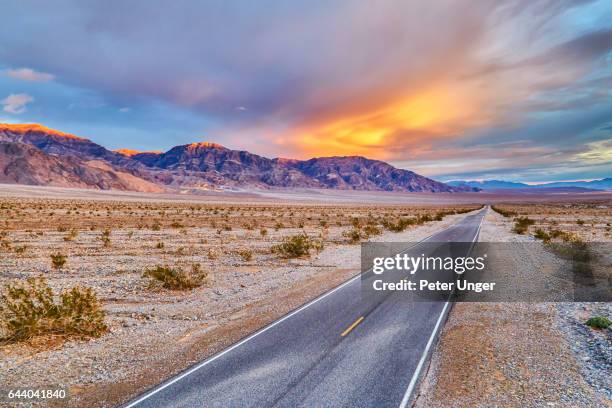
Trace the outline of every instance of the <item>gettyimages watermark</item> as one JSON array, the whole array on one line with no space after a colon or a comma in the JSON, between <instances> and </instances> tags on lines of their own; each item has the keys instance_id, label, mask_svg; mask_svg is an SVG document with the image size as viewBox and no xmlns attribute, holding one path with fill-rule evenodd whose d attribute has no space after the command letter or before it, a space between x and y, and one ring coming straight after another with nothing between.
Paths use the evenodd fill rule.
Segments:
<instances>
[{"instance_id":1,"label":"gettyimages watermark","mask_svg":"<svg viewBox=\"0 0 612 408\"><path fill-rule=\"evenodd\" d=\"M538 242L526 243L421 242L415 243L368 243L361 244L361 270L362 294L369 297L384 296L401 296L412 301L499 302L558 302L563 301L598 302L608 302L612 300L612 272L609 243L572 243L546 244Z\"/></svg>"}]
</instances>

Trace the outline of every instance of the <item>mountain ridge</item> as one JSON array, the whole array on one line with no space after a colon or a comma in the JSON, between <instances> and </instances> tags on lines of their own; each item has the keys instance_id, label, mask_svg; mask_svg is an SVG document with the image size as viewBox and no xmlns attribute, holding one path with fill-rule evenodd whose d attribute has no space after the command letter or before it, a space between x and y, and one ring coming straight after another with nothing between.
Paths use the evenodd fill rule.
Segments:
<instances>
[{"instance_id":1,"label":"mountain ridge","mask_svg":"<svg viewBox=\"0 0 612 408\"><path fill-rule=\"evenodd\" d=\"M446 184L457 187L466 186L479 188L483 190L506 189L541 189L545 188L549 189L554 188L577 188L595 190L612 190L612 178L597 179L599 180L583 181L551 182L534 185L518 182L512 182L500 180L489 180L475 181L455 180L446 182Z\"/></svg>"},{"instance_id":2,"label":"mountain ridge","mask_svg":"<svg viewBox=\"0 0 612 408\"><path fill-rule=\"evenodd\" d=\"M51 157L54 166L63 165L73 169L80 168L89 175L101 169L99 164L104 163L105 178L122 179L128 176L142 180L142 183L84 183L93 188L111 188L128 189L140 184L147 189L153 184L169 189L204 189L252 187L261 188L316 188L350 190L410 192L455 192L478 191L477 188L465 186L454 187L425 177L409 170L399 169L385 162L358 156L343 156L321 157L304 160L280 158L269 158L242 150L233 150L212 142L199 142L176 146L165 152L140 152L124 149L112 151L87 139L35 124L23 125L0 124L0 143L24 144L35 148L42 153ZM20 162L24 172L35 173L35 169L25 160L29 158L40 164L44 162L50 165L44 168L55 181L56 176L51 165L41 156L30 154ZM29 181L43 183L44 174ZM4 156L15 150L5 149ZM92 170L91 163L98 163Z\"/></svg>"}]
</instances>

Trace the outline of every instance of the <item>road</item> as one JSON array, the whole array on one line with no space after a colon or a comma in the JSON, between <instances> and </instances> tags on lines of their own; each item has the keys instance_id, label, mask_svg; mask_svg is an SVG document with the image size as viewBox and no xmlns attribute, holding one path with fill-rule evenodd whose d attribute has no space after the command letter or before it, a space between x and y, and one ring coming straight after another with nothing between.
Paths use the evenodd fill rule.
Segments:
<instances>
[{"instance_id":1,"label":"road","mask_svg":"<svg viewBox=\"0 0 612 408\"><path fill-rule=\"evenodd\" d=\"M126 404L124 408L167 407L403 407L410 402L418 385L418 380L449 307L449 302L412 302L400 293L386 293L381 297L363 298L359 276L348 281L221 352L205 360ZM460 222L425 239L430 242L471 242L477 239L486 208L463 218Z\"/></svg>"}]
</instances>

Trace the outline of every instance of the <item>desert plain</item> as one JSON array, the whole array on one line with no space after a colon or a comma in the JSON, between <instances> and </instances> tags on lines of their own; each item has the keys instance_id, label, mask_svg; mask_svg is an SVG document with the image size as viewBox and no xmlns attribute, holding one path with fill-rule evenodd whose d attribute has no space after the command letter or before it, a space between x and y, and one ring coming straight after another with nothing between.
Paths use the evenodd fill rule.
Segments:
<instances>
[{"instance_id":1,"label":"desert plain","mask_svg":"<svg viewBox=\"0 0 612 408\"><path fill-rule=\"evenodd\" d=\"M29 278L42 277L55 296L74 287L91 289L104 316L104 329L92 337L53 332L16 340L5 337L0 348L0 374L3 384L15 387L65 386L69 392L68 406L115 406L240 339L359 273L359 243L365 240L414 242L445 228L484 205L490 205L482 227L480 241L530 241L559 230L552 241L570 238L591 242L610 242L612 216L611 193L535 195L479 193L454 194L384 194L318 191L289 192L281 191L232 192L197 195L149 194L3 185L0 192L0 288L23 283ZM583 322L592 314L610 315L610 303L557 305L481 304L457 304L450 314L417 403L426 406L489 406L493 404L539 406L545 396L557 399L556 406L606 406L612 395L604 374L610 363L610 331L588 328ZM548 392L542 392L544 374L550 365L562 369ZM464 344L484 344L490 358L484 359ZM525 228L516 230L517 218L532 219ZM486 374L491 380L476 387L473 379ZM505 399L494 399L505 389L512 391ZM166 280L164 273L181 275L174 281ZM522 355L522 361L509 361L510 356ZM552 254L535 254L544 262ZM574 390L569 395L554 388ZM537 339L549 341L544 349ZM503 339L503 350L494 348Z\"/></svg>"}]
</instances>

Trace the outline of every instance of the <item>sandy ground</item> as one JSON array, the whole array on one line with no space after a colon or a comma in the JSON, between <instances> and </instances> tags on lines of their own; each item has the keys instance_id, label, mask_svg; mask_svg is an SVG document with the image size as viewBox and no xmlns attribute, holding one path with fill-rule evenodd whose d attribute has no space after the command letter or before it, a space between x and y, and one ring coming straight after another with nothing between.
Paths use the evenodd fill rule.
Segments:
<instances>
[{"instance_id":1,"label":"sandy ground","mask_svg":"<svg viewBox=\"0 0 612 408\"><path fill-rule=\"evenodd\" d=\"M247 201L251 203L323 203L336 204L340 203L371 204L411 204L444 205L469 204L475 203L486 204L505 202L527 203L548 202L604 202L612 199L612 192L563 193L531 194L506 192L502 194L486 192L468 193L406 193L371 191L351 191L320 189L295 189L211 191L186 191L179 193L154 194L123 191L111 191L53 187L0 184L0 197L28 197L97 200L107 200L165 202L222 203L238 203Z\"/></svg>"},{"instance_id":2,"label":"sandy ground","mask_svg":"<svg viewBox=\"0 0 612 408\"><path fill-rule=\"evenodd\" d=\"M611 354L612 346L610 330L594 330L583 324L593 313L612 316L611 303L456 303L450 313L433 356L415 405L422 407L612 407L612 388L609 375L612 364ZM519 235L511 232L512 221L490 210L482 226L480 242L529 242L535 239L529 235ZM538 281L545 266L558 262L551 253L542 251L540 246L533 245L528 263L519 257L509 260L516 269L533 275L534 281ZM584 229L583 234L603 240L607 238L604 218L602 228L593 234L593 229ZM577 218L576 208L566 210L564 216ZM556 226L563 225L563 219L549 220ZM567 226L577 224L566 219ZM602 224L601 216L597 221Z\"/></svg>"},{"instance_id":3,"label":"sandy ground","mask_svg":"<svg viewBox=\"0 0 612 408\"><path fill-rule=\"evenodd\" d=\"M198 195L156 195L2 185L0 193L0 284L43 274L57 292L76 284L94 287L106 312L111 332L96 340L64 342L54 338L40 338L27 343L0 346L0 377L4 386L68 386L72 395L68 406L113 406L227 346L359 272L359 245L350 245L342 234L350 229L354 218L415 216L455 207L445 195L396 195L342 192L302 192L293 196L280 192L209 193ZM596 331L584 326L584 320L594 313L611 315L610 304L580 304L469 303L454 305L416 402L421 407L557 406L570 407L610 406L610 331ZM536 228L566 230L588 241L610 242L610 194L570 196L554 197L555 204L503 205L536 221L525 236L511 232L513 221L490 210L481 230L481 241L530 242ZM173 291L151 288L142 270L160 264L187 268L195 262L210 273L210 284L190 291ZM308 258L283 261L269 251L285 237L303 232L324 242L326 249ZM418 241L464 216L453 215L398 234L386 233L371 240ZM59 271L51 269L49 255L57 251L68 255L67 267ZM530 254L543 265L557 262L550 252ZM513 260L523 273L534 273L524 259ZM110 229L110 246L102 246L101 235L104 229ZM489 196L466 194L466 202ZM581 201L589 198L597 201L568 205L567 200ZM250 250L253 258L246 261L239 253ZM304 204L302 194L316 198ZM380 204L361 204L366 198Z\"/></svg>"},{"instance_id":4,"label":"sandy ground","mask_svg":"<svg viewBox=\"0 0 612 408\"><path fill-rule=\"evenodd\" d=\"M194 363L220 350L359 272L360 246L348 242L343 235L355 217L368 218L373 215L406 216L438 212L438 207L350 207L221 205L198 208L184 204L151 204L147 202L101 202L27 199L1 201L6 255L0 259L0 283L42 275L57 292L77 284L95 289L106 313L111 333L88 341L63 341L53 338L37 338L28 343L11 344L0 347L0 370L3 386L32 387L67 386L72 396L67 406L113 406L154 385ZM173 291L149 287L149 281L141 275L145 268L161 264L187 268L195 262L211 273L211 283L189 291ZM324 250L306 259L284 260L270 253L270 246L302 231L325 242ZM448 215L441 221L428 223L399 233L386 233L371 240L417 241L455 222L465 215ZM51 269L50 255L56 252L67 254L67 267L58 271ZM110 228L110 245L104 246L101 240L103 228ZM244 260L239 253L245 250L252 251L252 259ZM260 228L266 228L266 236L260 234ZM20 247L27 248L23 253L16 253Z\"/></svg>"}]
</instances>

